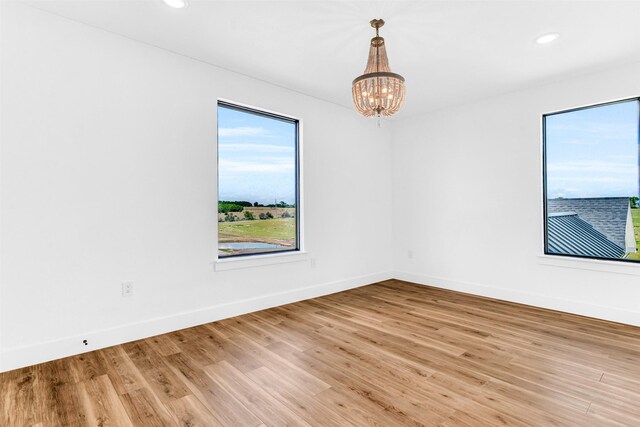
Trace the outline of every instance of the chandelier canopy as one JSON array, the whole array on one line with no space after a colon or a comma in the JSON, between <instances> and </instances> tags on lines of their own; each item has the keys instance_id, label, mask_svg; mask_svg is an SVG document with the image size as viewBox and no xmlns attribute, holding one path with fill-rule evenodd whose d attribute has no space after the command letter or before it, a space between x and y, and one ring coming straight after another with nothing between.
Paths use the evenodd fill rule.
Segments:
<instances>
[{"instance_id":1,"label":"chandelier canopy","mask_svg":"<svg viewBox=\"0 0 640 427\"><path fill-rule=\"evenodd\" d=\"M405 80L401 75L391 72L386 51L384 38L379 36L379 28L383 26L385 22L381 19L375 19L369 22L376 31L376 36L371 41L367 65L364 74L353 80L352 87L352 94L355 107L358 112L367 117L376 116L391 116L400 110L404 102L405 94Z\"/></svg>"}]
</instances>

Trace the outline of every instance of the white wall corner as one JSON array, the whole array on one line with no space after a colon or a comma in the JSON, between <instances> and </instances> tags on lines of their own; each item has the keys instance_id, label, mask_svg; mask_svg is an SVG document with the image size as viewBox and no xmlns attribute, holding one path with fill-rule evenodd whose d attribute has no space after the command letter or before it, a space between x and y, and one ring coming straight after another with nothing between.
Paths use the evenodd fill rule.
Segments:
<instances>
[{"instance_id":1,"label":"white wall corner","mask_svg":"<svg viewBox=\"0 0 640 427\"><path fill-rule=\"evenodd\" d=\"M230 303L217 305L186 312L174 314L164 317L155 318L107 329L86 332L86 333L33 345L4 349L0 354L0 372L7 371L100 349L173 331L195 326L270 308L348 290L393 278L392 272L388 271L349 278L284 292L277 293ZM90 345L85 346L82 342L85 338Z\"/></svg>"}]
</instances>

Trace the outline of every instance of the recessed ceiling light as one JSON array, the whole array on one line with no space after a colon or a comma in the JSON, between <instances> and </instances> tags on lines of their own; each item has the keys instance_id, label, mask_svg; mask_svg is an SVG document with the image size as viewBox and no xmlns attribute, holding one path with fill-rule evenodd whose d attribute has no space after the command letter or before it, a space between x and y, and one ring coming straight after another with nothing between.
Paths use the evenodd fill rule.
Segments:
<instances>
[{"instance_id":1,"label":"recessed ceiling light","mask_svg":"<svg viewBox=\"0 0 640 427\"><path fill-rule=\"evenodd\" d=\"M186 0L163 0L165 4L173 8L175 8L179 9L184 8L188 5Z\"/></svg>"},{"instance_id":2,"label":"recessed ceiling light","mask_svg":"<svg viewBox=\"0 0 640 427\"><path fill-rule=\"evenodd\" d=\"M552 42L558 39L560 35L557 33L547 33L536 38L536 43L541 44L547 44Z\"/></svg>"}]
</instances>

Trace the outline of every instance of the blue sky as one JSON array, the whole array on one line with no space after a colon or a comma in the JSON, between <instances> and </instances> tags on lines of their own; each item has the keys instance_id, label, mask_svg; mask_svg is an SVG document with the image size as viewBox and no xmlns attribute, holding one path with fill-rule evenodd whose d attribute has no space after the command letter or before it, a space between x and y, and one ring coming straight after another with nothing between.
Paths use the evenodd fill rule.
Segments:
<instances>
[{"instance_id":1,"label":"blue sky","mask_svg":"<svg viewBox=\"0 0 640 427\"><path fill-rule=\"evenodd\" d=\"M265 204L282 201L292 204L295 200L295 124L219 106L218 113L219 200L259 202Z\"/></svg>"},{"instance_id":2,"label":"blue sky","mask_svg":"<svg viewBox=\"0 0 640 427\"><path fill-rule=\"evenodd\" d=\"M638 196L639 190L638 161L638 101L631 101L554 115L546 117L547 190L547 198L606 197Z\"/></svg>"}]
</instances>

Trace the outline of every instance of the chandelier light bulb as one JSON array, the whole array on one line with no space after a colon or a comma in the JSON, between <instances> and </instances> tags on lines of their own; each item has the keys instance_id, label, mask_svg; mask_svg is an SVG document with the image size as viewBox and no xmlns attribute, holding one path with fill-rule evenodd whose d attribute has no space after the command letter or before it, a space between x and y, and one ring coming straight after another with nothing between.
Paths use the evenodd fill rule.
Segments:
<instances>
[{"instance_id":1,"label":"chandelier light bulb","mask_svg":"<svg viewBox=\"0 0 640 427\"><path fill-rule=\"evenodd\" d=\"M536 43L541 44L547 44L552 42L558 39L561 36L557 33L547 33L536 38Z\"/></svg>"},{"instance_id":2,"label":"chandelier light bulb","mask_svg":"<svg viewBox=\"0 0 640 427\"><path fill-rule=\"evenodd\" d=\"M180 9L184 8L188 5L186 0L163 0L166 5L173 8Z\"/></svg>"}]
</instances>

